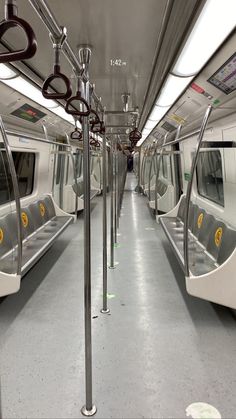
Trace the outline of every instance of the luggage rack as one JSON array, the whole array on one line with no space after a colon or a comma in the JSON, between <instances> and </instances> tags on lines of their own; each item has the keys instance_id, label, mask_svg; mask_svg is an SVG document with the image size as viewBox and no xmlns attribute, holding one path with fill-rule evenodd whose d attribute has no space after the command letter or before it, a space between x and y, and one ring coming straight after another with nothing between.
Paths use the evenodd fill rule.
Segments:
<instances>
[{"instance_id":1,"label":"luggage rack","mask_svg":"<svg viewBox=\"0 0 236 419\"><path fill-rule=\"evenodd\" d=\"M185 273L186 288L189 294L213 302L227 306L236 309L235 281L236 251L236 230L230 226L223 220L215 216L191 200L191 195L194 176L201 147L207 147L208 142L203 142L203 136L206 125L211 112L211 107L208 107L204 117L199 137L196 153L192 164L191 173L186 195L182 195L177 205L170 211L164 215L160 215L158 219ZM220 147L230 146L221 142ZM218 141L215 146L219 147ZM232 143L232 147L236 145Z\"/></svg>"}]
</instances>

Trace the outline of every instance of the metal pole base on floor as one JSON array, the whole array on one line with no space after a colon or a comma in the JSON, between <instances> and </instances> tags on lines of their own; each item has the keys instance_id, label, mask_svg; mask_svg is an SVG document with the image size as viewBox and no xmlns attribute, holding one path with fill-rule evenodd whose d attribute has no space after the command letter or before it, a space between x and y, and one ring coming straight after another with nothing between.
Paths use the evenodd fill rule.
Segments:
<instances>
[{"instance_id":1,"label":"metal pole base on floor","mask_svg":"<svg viewBox=\"0 0 236 419\"><path fill-rule=\"evenodd\" d=\"M90 417L95 415L97 411L97 409L95 405L93 405L91 410L87 410L86 405L82 407L81 412L84 416Z\"/></svg>"},{"instance_id":2,"label":"metal pole base on floor","mask_svg":"<svg viewBox=\"0 0 236 419\"><path fill-rule=\"evenodd\" d=\"M107 314L110 313L110 309L108 308L106 309L102 309L99 311L103 314Z\"/></svg>"}]
</instances>

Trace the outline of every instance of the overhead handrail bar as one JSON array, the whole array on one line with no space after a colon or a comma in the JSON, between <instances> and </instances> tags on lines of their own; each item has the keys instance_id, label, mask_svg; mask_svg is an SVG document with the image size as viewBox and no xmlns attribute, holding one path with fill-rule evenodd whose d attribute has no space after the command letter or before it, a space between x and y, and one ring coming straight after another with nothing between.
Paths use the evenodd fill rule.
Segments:
<instances>
[{"instance_id":1,"label":"overhead handrail bar","mask_svg":"<svg viewBox=\"0 0 236 419\"><path fill-rule=\"evenodd\" d=\"M61 27L57 22L53 14L45 0L28 0L37 13L42 21L54 38L60 37L61 32ZM67 40L65 40L62 49L63 53L73 69L75 70L77 74L81 74L83 72L83 68L76 56ZM94 89L92 93L93 100L97 103L102 111L102 106L100 98L96 94ZM89 81L86 73L83 73L82 78L84 82ZM89 85L92 86L92 84Z\"/></svg>"},{"instance_id":2,"label":"overhead handrail bar","mask_svg":"<svg viewBox=\"0 0 236 419\"><path fill-rule=\"evenodd\" d=\"M72 94L72 90L70 81L66 75L61 72L60 61L60 52L62 48L67 36L67 32L64 26L61 30L61 34L59 37L55 38L50 34L51 39L53 44L54 54L54 58L53 73L49 75L47 79L43 82L42 91L43 96L47 99L68 99ZM48 88L52 85L50 84L55 80L60 80L64 82L65 88L65 92L48 92Z\"/></svg>"},{"instance_id":3,"label":"overhead handrail bar","mask_svg":"<svg viewBox=\"0 0 236 419\"><path fill-rule=\"evenodd\" d=\"M9 29L14 28L20 28L20 30L23 30L27 40L27 44L25 48L20 50L3 52L0 53L0 63L6 63L16 61L25 60L31 58L35 55L37 48L37 43L34 31L33 30L29 23L22 19L18 17L18 9L16 4L16 0L5 0L5 7L4 9L5 13L5 17L0 23L0 40L6 33Z\"/></svg>"},{"instance_id":4,"label":"overhead handrail bar","mask_svg":"<svg viewBox=\"0 0 236 419\"><path fill-rule=\"evenodd\" d=\"M3 122L1 116L0 117L0 128L4 143L6 151L6 154L9 166L14 194L16 209L17 231L17 243L18 245L17 250L18 254L17 263L17 275L21 275L22 257L22 227L21 212L20 195L18 182L11 150L8 140Z\"/></svg>"},{"instance_id":5,"label":"overhead handrail bar","mask_svg":"<svg viewBox=\"0 0 236 419\"><path fill-rule=\"evenodd\" d=\"M184 141L189 138L190 138L195 135L198 135L200 133L200 129L196 129L198 130L195 130L181 137L179 137L179 138L172 141L170 141L167 143L164 144L166 145L161 144L158 148L158 149L164 147L171 145L177 144ZM210 127L206 130L210 130L213 128L211 127Z\"/></svg>"},{"instance_id":6,"label":"overhead handrail bar","mask_svg":"<svg viewBox=\"0 0 236 419\"><path fill-rule=\"evenodd\" d=\"M67 144L58 142L49 140L43 139L42 138L27 134L27 133L25 134L21 132L9 130L7 128L5 131L7 135L18 136L18 137L32 140L49 144L57 145L65 147L71 147Z\"/></svg>"},{"instance_id":7,"label":"overhead handrail bar","mask_svg":"<svg viewBox=\"0 0 236 419\"><path fill-rule=\"evenodd\" d=\"M188 242L188 230L189 222L190 206L190 202L192 190L194 176L198 161L198 159L205 129L207 125L212 109L213 109L211 105L209 105L206 110L199 133L198 141L197 143L195 155L192 162L191 170L190 175L190 179L188 183L186 197L186 207L184 223L184 258L185 274L188 278L190 274L189 267Z\"/></svg>"}]
</instances>

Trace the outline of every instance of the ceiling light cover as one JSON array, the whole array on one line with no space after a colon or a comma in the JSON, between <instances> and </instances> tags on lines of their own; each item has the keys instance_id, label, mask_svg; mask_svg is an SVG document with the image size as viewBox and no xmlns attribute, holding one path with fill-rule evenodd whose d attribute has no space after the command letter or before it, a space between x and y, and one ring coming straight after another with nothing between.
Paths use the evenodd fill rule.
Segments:
<instances>
[{"instance_id":1,"label":"ceiling light cover","mask_svg":"<svg viewBox=\"0 0 236 419\"><path fill-rule=\"evenodd\" d=\"M11 68L6 65L1 63L0 66L0 80L5 80L15 78L19 75L11 69Z\"/></svg>"},{"instance_id":2,"label":"ceiling light cover","mask_svg":"<svg viewBox=\"0 0 236 419\"><path fill-rule=\"evenodd\" d=\"M75 122L73 116L68 114L64 109L62 106L60 106L54 109L51 109L51 113L52 112L60 117L73 125L75 125ZM78 120L76 124L77 128L81 128L81 125L79 121Z\"/></svg>"},{"instance_id":3,"label":"ceiling light cover","mask_svg":"<svg viewBox=\"0 0 236 419\"><path fill-rule=\"evenodd\" d=\"M196 75L217 49L235 27L236 22L235 18L236 14L236 0L207 0L197 21L195 24L193 29L189 36L183 49L175 65L173 71L174 74L184 76Z\"/></svg>"},{"instance_id":4,"label":"ceiling light cover","mask_svg":"<svg viewBox=\"0 0 236 419\"><path fill-rule=\"evenodd\" d=\"M7 80L2 80L2 82L20 93L39 104L40 105L48 109L50 109L55 108L59 106L58 103L53 100L48 100L43 97L40 89L34 86L29 82L25 79L23 77L19 76L19 77L13 79Z\"/></svg>"},{"instance_id":5,"label":"ceiling light cover","mask_svg":"<svg viewBox=\"0 0 236 419\"><path fill-rule=\"evenodd\" d=\"M165 107L169 107L173 105L173 104L179 96L184 90L193 78L194 77L180 77L169 74L159 96L156 102L156 106ZM163 115L165 114L167 110L163 111ZM154 107L153 112L155 109Z\"/></svg>"}]
</instances>

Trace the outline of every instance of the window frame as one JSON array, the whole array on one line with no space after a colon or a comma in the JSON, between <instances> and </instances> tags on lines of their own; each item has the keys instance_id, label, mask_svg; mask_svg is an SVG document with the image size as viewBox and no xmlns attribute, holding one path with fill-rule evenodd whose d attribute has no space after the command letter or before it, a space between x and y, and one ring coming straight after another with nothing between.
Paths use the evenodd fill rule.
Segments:
<instances>
[{"instance_id":1,"label":"window frame","mask_svg":"<svg viewBox=\"0 0 236 419\"><path fill-rule=\"evenodd\" d=\"M223 163L223 159L221 153L222 152L218 149L202 149L199 154L199 159L196 168L196 183L197 191L198 195L205 199L218 205L222 208L225 208L224 186L224 178ZM221 180L222 178L222 192L223 202L215 199L207 195L200 192L199 187L200 181L198 169L198 165L200 161L201 155L203 155L205 153L216 153L216 152L220 155L221 171L222 175Z\"/></svg>"}]
</instances>

